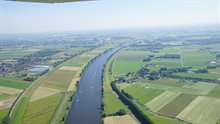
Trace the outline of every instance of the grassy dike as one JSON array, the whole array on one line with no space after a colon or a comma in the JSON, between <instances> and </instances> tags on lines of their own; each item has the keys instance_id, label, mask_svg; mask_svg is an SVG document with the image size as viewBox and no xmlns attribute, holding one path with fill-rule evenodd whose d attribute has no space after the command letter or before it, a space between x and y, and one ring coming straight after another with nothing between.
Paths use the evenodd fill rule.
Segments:
<instances>
[{"instance_id":1,"label":"grassy dike","mask_svg":"<svg viewBox=\"0 0 220 124\"><path fill-rule=\"evenodd\" d=\"M118 115L116 114L121 110L125 110L126 114L129 114L136 122L140 123L133 114L128 108L118 97L119 97L113 90L111 86L111 82L113 81L112 70L113 65L115 61L115 57L113 54L108 60L106 64L105 65L103 72L103 87L102 91L103 99L102 105L103 113L103 120L106 117ZM119 49L118 53L120 51ZM117 54L116 52L115 54Z\"/></svg>"},{"instance_id":2,"label":"grassy dike","mask_svg":"<svg viewBox=\"0 0 220 124\"><path fill-rule=\"evenodd\" d=\"M125 105L119 100L117 94L115 94L111 87L111 85L110 85L112 80L111 75L110 64L111 66L114 58L112 57L107 63L105 67L103 75L104 75L103 80L103 102L104 108L103 115L105 116L109 116L113 115L121 109L125 109L127 113L128 111L129 113L129 111Z\"/></svg>"}]
</instances>

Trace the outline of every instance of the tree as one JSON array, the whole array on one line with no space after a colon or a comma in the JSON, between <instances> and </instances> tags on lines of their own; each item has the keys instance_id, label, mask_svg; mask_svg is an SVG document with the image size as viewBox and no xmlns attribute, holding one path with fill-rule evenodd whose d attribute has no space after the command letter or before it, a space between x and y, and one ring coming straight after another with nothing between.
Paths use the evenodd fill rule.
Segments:
<instances>
[{"instance_id":1,"label":"tree","mask_svg":"<svg viewBox=\"0 0 220 124\"><path fill-rule=\"evenodd\" d=\"M208 73L208 70L206 69L199 69L194 72L196 73Z\"/></svg>"},{"instance_id":2,"label":"tree","mask_svg":"<svg viewBox=\"0 0 220 124\"><path fill-rule=\"evenodd\" d=\"M145 67L142 67L137 73L138 76L143 77L148 74L148 72L151 70Z\"/></svg>"},{"instance_id":3,"label":"tree","mask_svg":"<svg viewBox=\"0 0 220 124\"><path fill-rule=\"evenodd\" d=\"M145 58L144 57L143 62L147 62L151 61L151 58Z\"/></svg>"},{"instance_id":4,"label":"tree","mask_svg":"<svg viewBox=\"0 0 220 124\"><path fill-rule=\"evenodd\" d=\"M216 58L220 58L220 53L216 55Z\"/></svg>"},{"instance_id":5,"label":"tree","mask_svg":"<svg viewBox=\"0 0 220 124\"><path fill-rule=\"evenodd\" d=\"M159 73L155 71L151 72L148 78L150 80L155 80L159 79Z\"/></svg>"}]
</instances>

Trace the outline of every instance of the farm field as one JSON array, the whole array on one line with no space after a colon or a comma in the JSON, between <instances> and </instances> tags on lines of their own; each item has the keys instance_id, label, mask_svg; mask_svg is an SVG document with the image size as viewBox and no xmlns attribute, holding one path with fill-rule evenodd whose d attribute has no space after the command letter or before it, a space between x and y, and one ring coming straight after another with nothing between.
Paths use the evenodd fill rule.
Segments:
<instances>
[{"instance_id":1,"label":"farm field","mask_svg":"<svg viewBox=\"0 0 220 124\"><path fill-rule=\"evenodd\" d=\"M146 56L146 52L142 50L133 50L132 48L128 48L128 49L123 50L117 54L115 63L114 64L114 74L118 75L123 74L129 72L136 72L139 68L145 64L145 62L143 62L143 58Z\"/></svg>"},{"instance_id":2,"label":"farm field","mask_svg":"<svg viewBox=\"0 0 220 124\"><path fill-rule=\"evenodd\" d=\"M180 95L180 93L167 91L158 96L157 97L146 104L144 105L149 108L153 111L157 112L158 111L165 106L171 101Z\"/></svg>"},{"instance_id":3,"label":"farm field","mask_svg":"<svg viewBox=\"0 0 220 124\"><path fill-rule=\"evenodd\" d=\"M28 87L29 85L30 84L21 81L13 80L5 78L2 78L1 76L0 81L0 86L11 87L11 88L24 89Z\"/></svg>"},{"instance_id":4,"label":"farm field","mask_svg":"<svg viewBox=\"0 0 220 124\"><path fill-rule=\"evenodd\" d=\"M121 116L113 116L104 118L104 124L139 124L129 115L125 115Z\"/></svg>"},{"instance_id":5,"label":"farm field","mask_svg":"<svg viewBox=\"0 0 220 124\"><path fill-rule=\"evenodd\" d=\"M199 73L201 74L193 73L176 73L173 75L183 77L195 78L208 79L219 79L220 78L220 74L206 73Z\"/></svg>"},{"instance_id":6,"label":"farm field","mask_svg":"<svg viewBox=\"0 0 220 124\"><path fill-rule=\"evenodd\" d=\"M0 123L2 123L2 122L7 115L9 111L9 108L1 110L0 111Z\"/></svg>"},{"instance_id":7,"label":"farm field","mask_svg":"<svg viewBox=\"0 0 220 124\"><path fill-rule=\"evenodd\" d=\"M0 93L14 95L12 94L17 94L22 92L24 90L19 89L6 87L2 86L0 86Z\"/></svg>"},{"instance_id":8,"label":"farm field","mask_svg":"<svg viewBox=\"0 0 220 124\"><path fill-rule=\"evenodd\" d=\"M12 97L14 98L10 98L3 100L0 101L0 110L7 109L5 108L10 108L13 103L16 99L16 97Z\"/></svg>"},{"instance_id":9,"label":"farm field","mask_svg":"<svg viewBox=\"0 0 220 124\"><path fill-rule=\"evenodd\" d=\"M30 85L26 82L25 82L18 80L10 79L2 77L0 77L0 117L1 115L0 119L0 123L2 123L3 120L1 119L5 118L5 115L6 117L9 111L9 109L15 101L18 96L19 96L21 92L22 93L24 89L25 89Z\"/></svg>"},{"instance_id":10,"label":"farm field","mask_svg":"<svg viewBox=\"0 0 220 124\"><path fill-rule=\"evenodd\" d=\"M217 84L213 83L199 82L198 83L191 85L186 85L182 87L189 88L192 90L198 90L200 95L206 95L210 93L212 90L213 92L213 90L216 86L220 86Z\"/></svg>"},{"instance_id":11,"label":"farm field","mask_svg":"<svg viewBox=\"0 0 220 124\"><path fill-rule=\"evenodd\" d=\"M167 104L157 112L160 113L160 114L172 117L176 117L184 108L185 110L185 107L189 105L196 97L195 95L185 94L180 94L180 95Z\"/></svg>"},{"instance_id":12,"label":"farm field","mask_svg":"<svg viewBox=\"0 0 220 124\"><path fill-rule=\"evenodd\" d=\"M218 122L220 113L220 99L207 97L202 96L198 96L193 102L180 113L177 117L178 118L185 120L192 123L203 123L214 124Z\"/></svg>"},{"instance_id":13,"label":"farm field","mask_svg":"<svg viewBox=\"0 0 220 124\"><path fill-rule=\"evenodd\" d=\"M59 90L46 87L41 86L37 88L37 89L32 96L30 100L30 102L40 99L53 95L62 91Z\"/></svg>"},{"instance_id":14,"label":"farm field","mask_svg":"<svg viewBox=\"0 0 220 124\"><path fill-rule=\"evenodd\" d=\"M171 68L181 67L181 60L179 59L158 59L154 60L148 63L153 64L157 64L157 65L166 67Z\"/></svg>"},{"instance_id":15,"label":"farm field","mask_svg":"<svg viewBox=\"0 0 220 124\"><path fill-rule=\"evenodd\" d=\"M220 85L218 85L212 90L210 91L212 92L209 92L208 96L216 97L220 98Z\"/></svg>"},{"instance_id":16,"label":"farm field","mask_svg":"<svg viewBox=\"0 0 220 124\"><path fill-rule=\"evenodd\" d=\"M207 67L209 65L209 61L213 60L214 59L213 55L210 54L206 52L197 51L193 50L183 50L181 54L184 66L189 67L198 68Z\"/></svg>"},{"instance_id":17,"label":"farm field","mask_svg":"<svg viewBox=\"0 0 220 124\"><path fill-rule=\"evenodd\" d=\"M165 91L161 90L150 88L146 86L147 87L143 87L137 84L133 84L135 85L132 85L124 89L126 90L123 90L127 93L132 95L132 97L133 97L143 104L147 103L148 102Z\"/></svg>"},{"instance_id":18,"label":"farm field","mask_svg":"<svg viewBox=\"0 0 220 124\"><path fill-rule=\"evenodd\" d=\"M48 97L37 100L29 103L27 107L23 118L23 122L21 123L28 124L37 124L42 123L40 124L45 124L49 123L50 120L53 115L54 112L59 104L59 99L60 101L63 95L64 94L59 93L58 94L52 95Z\"/></svg>"},{"instance_id":19,"label":"farm field","mask_svg":"<svg viewBox=\"0 0 220 124\"><path fill-rule=\"evenodd\" d=\"M48 77L43 80L42 81L42 86L44 86L60 90L65 90L68 86L76 72L74 71L69 71L59 70L54 71L56 72L51 73Z\"/></svg>"}]
</instances>

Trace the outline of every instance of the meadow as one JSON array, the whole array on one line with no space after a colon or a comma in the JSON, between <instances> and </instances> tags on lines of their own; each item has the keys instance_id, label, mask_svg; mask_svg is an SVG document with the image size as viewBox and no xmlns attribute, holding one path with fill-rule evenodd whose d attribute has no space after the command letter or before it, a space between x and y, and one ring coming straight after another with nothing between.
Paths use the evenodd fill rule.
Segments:
<instances>
[{"instance_id":1,"label":"meadow","mask_svg":"<svg viewBox=\"0 0 220 124\"><path fill-rule=\"evenodd\" d=\"M195 78L208 79L219 79L220 77L220 75L219 74L205 73L198 73L200 74L194 73L176 73L172 75L183 77Z\"/></svg>"},{"instance_id":2,"label":"meadow","mask_svg":"<svg viewBox=\"0 0 220 124\"><path fill-rule=\"evenodd\" d=\"M200 51L190 50L182 50L181 57L182 55L183 65L187 67L199 68L203 68L208 66L210 61L214 59L214 56L209 53Z\"/></svg>"},{"instance_id":3,"label":"meadow","mask_svg":"<svg viewBox=\"0 0 220 124\"><path fill-rule=\"evenodd\" d=\"M133 98L137 99L140 103L144 104L148 102L165 91L161 90L150 88L146 86L147 87L143 87L137 84L133 84L135 85L132 85L126 88L125 89L124 91L129 94L131 94Z\"/></svg>"},{"instance_id":4,"label":"meadow","mask_svg":"<svg viewBox=\"0 0 220 124\"><path fill-rule=\"evenodd\" d=\"M0 78L0 86L10 87L13 88L24 89L28 87L30 85L28 83L21 81L9 79L1 77Z\"/></svg>"},{"instance_id":5,"label":"meadow","mask_svg":"<svg viewBox=\"0 0 220 124\"><path fill-rule=\"evenodd\" d=\"M144 59L146 55L146 51L133 49L134 48L127 48L129 49L125 49L119 52L116 56L116 60L114 66L115 70L114 68L114 74L118 75L127 73L128 72L135 72L141 67L146 64L145 63L144 61L143 63L143 57Z\"/></svg>"}]
</instances>

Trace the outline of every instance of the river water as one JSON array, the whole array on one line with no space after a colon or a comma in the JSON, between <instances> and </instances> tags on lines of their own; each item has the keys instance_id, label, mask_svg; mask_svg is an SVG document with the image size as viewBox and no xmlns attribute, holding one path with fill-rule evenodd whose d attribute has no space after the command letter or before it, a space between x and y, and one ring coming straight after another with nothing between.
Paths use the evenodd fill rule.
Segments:
<instances>
[{"instance_id":1,"label":"river water","mask_svg":"<svg viewBox=\"0 0 220 124\"><path fill-rule=\"evenodd\" d=\"M84 72L79 83L78 89L75 93L72 105L68 114L65 124L101 124L102 118L101 120L102 114L101 106L102 100L101 90L102 88L102 71L104 67L104 65L107 61L109 57L119 50L122 47L117 47L103 54L90 63Z\"/></svg>"}]
</instances>

